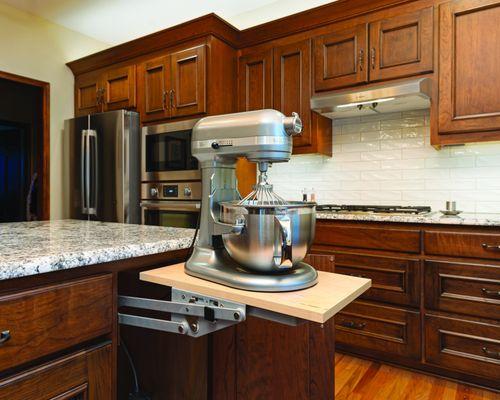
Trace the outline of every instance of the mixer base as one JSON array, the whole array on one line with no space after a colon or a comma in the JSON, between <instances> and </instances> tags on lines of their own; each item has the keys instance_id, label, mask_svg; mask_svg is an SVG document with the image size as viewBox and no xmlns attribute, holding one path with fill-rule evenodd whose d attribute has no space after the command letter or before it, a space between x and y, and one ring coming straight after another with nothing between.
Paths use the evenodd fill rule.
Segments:
<instances>
[{"instance_id":1,"label":"mixer base","mask_svg":"<svg viewBox=\"0 0 500 400\"><path fill-rule=\"evenodd\" d=\"M318 280L318 273L313 267L301 261L295 268L290 271L277 274L269 274L265 275L249 271L243 268L227 255L224 250L215 250L208 248L204 248L196 247L193 254L185 265L185 272L190 275L227 286L245 290L263 292L276 292L293 291L307 288L315 285Z\"/></svg>"}]
</instances>

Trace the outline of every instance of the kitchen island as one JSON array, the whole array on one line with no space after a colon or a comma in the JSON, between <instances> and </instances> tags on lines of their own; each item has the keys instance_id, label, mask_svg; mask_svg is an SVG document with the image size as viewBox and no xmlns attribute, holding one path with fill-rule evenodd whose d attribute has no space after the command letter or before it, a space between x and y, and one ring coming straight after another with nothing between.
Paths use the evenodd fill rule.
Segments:
<instances>
[{"instance_id":1,"label":"kitchen island","mask_svg":"<svg viewBox=\"0 0 500 400\"><path fill-rule=\"evenodd\" d=\"M125 343L135 363L141 388L155 399L251 399L255 398L320 399L333 398L333 378L334 334L330 320L321 324L300 320L297 325L291 326L250 316L245 321L212 334L196 338L130 326L118 325L118 296L122 295L169 301L171 294L171 287L139 280L139 273L184 262L193 237L194 230L71 220L0 224L0 399L86 398L90 400L127 399L133 385L131 370L122 348ZM331 309L337 311L369 287L369 280L345 277L341 281L343 296L336 294L329 301ZM310 257L309 262L321 270L333 273L333 258L328 257ZM159 318L155 312L134 310L137 315ZM130 312L130 307L120 307L120 311Z\"/></svg>"}]
</instances>

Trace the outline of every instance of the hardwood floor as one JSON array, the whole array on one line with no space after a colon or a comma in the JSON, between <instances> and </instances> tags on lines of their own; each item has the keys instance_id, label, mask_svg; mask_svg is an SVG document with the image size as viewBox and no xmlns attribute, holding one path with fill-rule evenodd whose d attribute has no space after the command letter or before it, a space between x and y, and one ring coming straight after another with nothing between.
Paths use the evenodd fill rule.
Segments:
<instances>
[{"instance_id":1,"label":"hardwood floor","mask_svg":"<svg viewBox=\"0 0 500 400\"><path fill-rule=\"evenodd\" d=\"M480 389L454 382L390 366L337 353L335 360L335 400L453 400L500 400L500 394Z\"/></svg>"}]
</instances>

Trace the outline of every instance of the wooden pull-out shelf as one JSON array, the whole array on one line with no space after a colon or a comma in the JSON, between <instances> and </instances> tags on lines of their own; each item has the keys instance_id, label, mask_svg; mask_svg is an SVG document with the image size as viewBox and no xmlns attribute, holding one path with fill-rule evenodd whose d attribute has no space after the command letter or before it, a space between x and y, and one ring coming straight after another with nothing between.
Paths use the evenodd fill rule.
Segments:
<instances>
[{"instance_id":1,"label":"wooden pull-out shelf","mask_svg":"<svg viewBox=\"0 0 500 400\"><path fill-rule=\"evenodd\" d=\"M371 280L367 279L319 271L318 283L313 287L299 291L275 293L254 292L236 289L187 275L184 271L184 263L142 272L140 274L141 280L155 283L201 294L244 304L250 306L319 323L324 323L363 293L371 287Z\"/></svg>"}]
</instances>

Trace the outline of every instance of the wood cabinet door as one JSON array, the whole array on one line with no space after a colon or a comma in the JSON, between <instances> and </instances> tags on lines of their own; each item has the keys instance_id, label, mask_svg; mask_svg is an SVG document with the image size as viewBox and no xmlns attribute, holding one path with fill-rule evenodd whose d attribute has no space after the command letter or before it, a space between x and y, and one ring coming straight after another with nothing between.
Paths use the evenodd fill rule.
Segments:
<instances>
[{"instance_id":1,"label":"wood cabinet door","mask_svg":"<svg viewBox=\"0 0 500 400\"><path fill-rule=\"evenodd\" d=\"M249 111L270 108L274 107L272 99L273 94L272 89L272 69L273 57L272 50L256 54L246 55L239 58L238 67L238 89L239 111Z\"/></svg>"},{"instance_id":2,"label":"wood cabinet door","mask_svg":"<svg viewBox=\"0 0 500 400\"><path fill-rule=\"evenodd\" d=\"M19 400L35 399L40 400L109 400L113 399L114 384L112 376L113 361L111 344L105 344L86 350L82 350L19 373L13 376L0 380L0 399Z\"/></svg>"},{"instance_id":3,"label":"wood cabinet door","mask_svg":"<svg viewBox=\"0 0 500 400\"><path fill-rule=\"evenodd\" d=\"M171 85L170 82L171 75L170 70L170 57L164 56L146 61L138 66L138 85L139 107L141 114L142 121L150 121L168 118L170 114L169 97L167 90Z\"/></svg>"},{"instance_id":4,"label":"wood cabinet door","mask_svg":"<svg viewBox=\"0 0 500 400\"><path fill-rule=\"evenodd\" d=\"M314 39L314 87L315 91L322 91L335 89L367 82L368 81L367 64L367 24L361 24L355 27L345 30L334 32Z\"/></svg>"},{"instance_id":5,"label":"wood cabinet door","mask_svg":"<svg viewBox=\"0 0 500 400\"><path fill-rule=\"evenodd\" d=\"M440 5L439 70L439 133L500 131L500 70L499 66L500 44L500 2L488 0L458 0Z\"/></svg>"},{"instance_id":6,"label":"wood cabinet door","mask_svg":"<svg viewBox=\"0 0 500 400\"><path fill-rule=\"evenodd\" d=\"M103 107L104 111L134 108L136 105L136 68L135 64L130 66L111 68L103 73L102 82L102 87L104 96Z\"/></svg>"},{"instance_id":7,"label":"wood cabinet door","mask_svg":"<svg viewBox=\"0 0 500 400\"><path fill-rule=\"evenodd\" d=\"M432 71L433 61L433 8L429 7L410 14L400 15L388 19L380 20L370 24L370 74L370 81L381 80L409 76Z\"/></svg>"},{"instance_id":8,"label":"wood cabinet door","mask_svg":"<svg viewBox=\"0 0 500 400\"><path fill-rule=\"evenodd\" d=\"M76 116L82 116L101 111L100 100L100 75L94 72L80 75L75 79L75 112Z\"/></svg>"},{"instance_id":9,"label":"wood cabinet door","mask_svg":"<svg viewBox=\"0 0 500 400\"><path fill-rule=\"evenodd\" d=\"M303 124L303 130L300 136L294 136L293 141L294 147L307 146L312 145L311 112L310 108L311 86L311 44L310 40L305 40L300 42L280 47L274 48L274 73L273 77L274 83L274 108L289 116L294 112L298 112Z\"/></svg>"},{"instance_id":10,"label":"wood cabinet door","mask_svg":"<svg viewBox=\"0 0 500 400\"><path fill-rule=\"evenodd\" d=\"M171 116L175 117L192 115L206 112L206 46L203 45L189 49L184 50L171 54L171 81L170 96Z\"/></svg>"}]
</instances>

